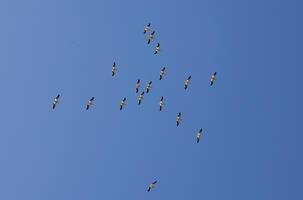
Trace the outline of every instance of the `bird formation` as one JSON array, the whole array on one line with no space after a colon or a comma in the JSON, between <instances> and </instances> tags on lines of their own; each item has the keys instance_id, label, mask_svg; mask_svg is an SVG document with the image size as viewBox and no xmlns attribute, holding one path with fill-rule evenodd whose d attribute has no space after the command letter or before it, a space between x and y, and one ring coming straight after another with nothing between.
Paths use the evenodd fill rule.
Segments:
<instances>
[{"instance_id":1,"label":"bird formation","mask_svg":"<svg viewBox=\"0 0 303 200\"><path fill-rule=\"evenodd\" d=\"M147 44L149 44L154 40L155 36L155 31L151 29L151 23L148 23L144 28L143 34L149 34L147 38ZM52 105L52 109L54 109L58 106L60 98L60 94L58 94L54 99ZM182 113L178 111L176 118L176 124L177 128L181 124L182 118L181 119ZM184 90L188 90L192 76L190 74L187 79L184 82ZM95 99L95 97L91 97L88 101L86 106L86 110L88 110L94 105L93 103ZM217 78L217 72L215 72L211 75L210 82L210 86L213 86ZM141 85L141 80L137 79L135 86L135 93L139 93ZM164 67L160 70L159 79L160 80L162 80L166 74L166 67ZM138 97L138 105L141 105L144 99L145 91L142 91L140 95ZM200 128L196 136L196 142L199 143L201 139L202 135L202 128ZM152 86L153 81L149 81L146 87L146 94L151 92ZM154 189L158 181L157 180L153 182L148 186L147 192L149 192L153 189ZM120 105L120 112L125 107L127 98L125 97L121 100ZM161 96L159 104L159 110L162 111L164 106L164 98L165 97ZM112 68L111 73L112 71L112 76L115 76L117 72L116 62L113 62ZM157 43L157 45L155 48L154 54L158 54L160 51L160 43Z\"/></svg>"}]
</instances>

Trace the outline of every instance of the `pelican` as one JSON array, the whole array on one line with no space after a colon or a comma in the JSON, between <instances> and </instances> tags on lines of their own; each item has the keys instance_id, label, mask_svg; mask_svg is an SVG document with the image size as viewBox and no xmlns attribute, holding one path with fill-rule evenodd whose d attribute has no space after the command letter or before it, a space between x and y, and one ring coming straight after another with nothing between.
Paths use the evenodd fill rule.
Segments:
<instances>
[{"instance_id":1,"label":"pelican","mask_svg":"<svg viewBox=\"0 0 303 200\"><path fill-rule=\"evenodd\" d=\"M155 31L153 31L148 37L148 43L146 44L150 44L150 41L151 43L154 38Z\"/></svg>"},{"instance_id":2,"label":"pelican","mask_svg":"<svg viewBox=\"0 0 303 200\"><path fill-rule=\"evenodd\" d=\"M93 107L93 102L95 98L96 97L93 97L88 101L86 109L87 111L92 105Z\"/></svg>"},{"instance_id":3,"label":"pelican","mask_svg":"<svg viewBox=\"0 0 303 200\"><path fill-rule=\"evenodd\" d=\"M199 129L198 133L197 134L197 142L198 144L202 135L202 129Z\"/></svg>"},{"instance_id":4,"label":"pelican","mask_svg":"<svg viewBox=\"0 0 303 200\"><path fill-rule=\"evenodd\" d=\"M53 102L53 104L52 108L55 109L55 108L59 102L60 94L58 94L55 98Z\"/></svg>"},{"instance_id":5,"label":"pelican","mask_svg":"<svg viewBox=\"0 0 303 200\"><path fill-rule=\"evenodd\" d=\"M146 34L146 32L152 31L151 30L150 26L151 28L151 23L149 23L145 26L144 31L143 33Z\"/></svg>"},{"instance_id":6,"label":"pelican","mask_svg":"<svg viewBox=\"0 0 303 200\"><path fill-rule=\"evenodd\" d=\"M160 107L160 111L162 111L164 104L164 100L163 95L160 100L160 104L159 102Z\"/></svg>"},{"instance_id":7,"label":"pelican","mask_svg":"<svg viewBox=\"0 0 303 200\"><path fill-rule=\"evenodd\" d=\"M126 97L123 97L125 98L121 101L120 106L120 110L124 109L123 108L126 104Z\"/></svg>"},{"instance_id":8,"label":"pelican","mask_svg":"<svg viewBox=\"0 0 303 200\"><path fill-rule=\"evenodd\" d=\"M217 72L213 72L215 73L211 76L210 83L211 87L213 85L216 79Z\"/></svg>"},{"instance_id":9,"label":"pelican","mask_svg":"<svg viewBox=\"0 0 303 200\"><path fill-rule=\"evenodd\" d=\"M140 92L139 91L140 85L140 79L138 79L136 83L136 93Z\"/></svg>"},{"instance_id":10,"label":"pelican","mask_svg":"<svg viewBox=\"0 0 303 200\"><path fill-rule=\"evenodd\" d=\"M158 180L155 181L149 185L148 190L147 188L147 192L150 192L150 190L155 188L157 181Z\"/></svg>"},{"instance_id":11,"label":"pelican","mask_svg":"<svg viewBox=\"0 0 303 200\"><path fill-rule=\"evenodd\" d=\"M138 98L138 105L140 105L144 98L144 91L143 91Z\"/></svg>"},{"instance_id":12,"label":"pelican","mask_svg":"<svg viewBox=\"0 0 303 200\"><path fill-rule=\"evenodd\" d=\"M163 67L160 72L160 76L159 80L162 80L165 74L165 72L166 68L164 67Z\"/></svg>"},{"instance_id":13,"label":"pelican","mask_svg":"<svg viewBox=\"0 0 303 200\"><path fill-rule=\"evenodd\" d=\"M181 116L181 112L179 112L176 118L176 123L178 127L181 122L182 121Z\"/></svg>"},{"instance_id":14,"label":"pelican","mask_svg":"<svg viewBox=\"0 0 303 200\"><path fill-rule=\"evenodd\" d=\"M157 43L157 46L156 46L154 54L158 54L160 51L160 43Z\"/></svg>"},{"instance_id":15,"label":"pelican","mask_svg":"<svg viewBox=\"0 0 303 200\"><path fill-rule=\"evenodd\" d=\"M151 88L152 81L150 81L147 86L146 89L146 93L150 93L148 92L150 91L152 87Z\"/></svg>"},{"instance_id":16,"label":"pelican","mask_svg":"<svg viewBox=\"0 0 303 200\"><path fill-rule=\"evenodd\" d=\"M117 70L116 67L116 63L114 62L112 66L112 76L114 76L115 75Z\"/></svg>"},{"instance_id":17,"label":"pelican","mask_svg":"<svg viewBox=\"0 0 303 200\"><path fill-rule=\"evenodd\" d=\"M185 91L188 87L190 83L191 77L191 75L185 80L184 85L184 86Z\"/></svg>"}]
</instances>

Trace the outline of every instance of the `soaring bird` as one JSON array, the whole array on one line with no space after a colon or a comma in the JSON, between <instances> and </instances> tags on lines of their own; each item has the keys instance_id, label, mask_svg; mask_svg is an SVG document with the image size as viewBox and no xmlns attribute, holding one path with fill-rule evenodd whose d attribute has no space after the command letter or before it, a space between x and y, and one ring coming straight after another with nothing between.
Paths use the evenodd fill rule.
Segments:
<instances>
[{"instance_id":1,"label":"soaring bird","mask_svg":"<svg viewBox=\"0 0 303 200\"><path fill-rule=\"evenodd\" d=\"M148 92L150 91L152 87L151 88L152 82L151 80L147 85L146 89L146 93L150 93Z\"/></svg>"},{"instance_id":2,"label":"soaring bird","mask_svg":"<svg viewBox=\"0 0 303 200\"><path fill-rule=\"evenodd\" d=\"M114 76L115 75L117 70L116 67L116 63L114 62L112 66L112 76Z\"/></svg>"},{"instance_id":3,"label":"soaring bird","mask_svg":"<svg viewBox=\"0 0 303 200\"><path fill-rule=\"evenodd\" d=\"M160 107L160 111L162 111L164 104L164 100L163 95L160 100L160 104L159 102Z\"/></svg>"},{"instance_id":4,"label":"soaring bird","mask_svg":"<svg viewBox=\"0 0 303 200\"><path fill-rule=\"evenodd\" d=\"M182 121L181 116L181 112L179 112L176 118L176 123L178 127L181 122Z\"/></svg>"},{"instance_id":5,"label":"soaring bird","mask_svg":"<svg viewBox=\"0 0 303 200\"><path fill-rule=\"evenodd\" d=\"M165 72L166 68L164 67L163 67L160 72L160 76L159 80L162 80L165 74Z\"/></svg>"},{"instance_id":6,"label":"soaring bird","mask_svg":"<svg viewBox=\"0 0 303 200\"><path fill-rule=\"evenodd\" d=\"M150 192L150 190L155 188L157 181L158 180L155 181L148 186L147 192Z\"/></svg>"},{"instance_id":7,"label":"soaring bird","mask_svg":"<svg viewBox=\"0 0 303 200\"><path fill-rule=\"evenodd\" d=\"M121 101L120 106L120 110L124 109L123 108L126 104L126 97L123 97L125 98Z\"/></svg>"},{"instance_id":8,"label":"soaring bird","mask_svg":"<svg viewBox=\"0 0 303 200\"><path fill-rule=\"evenodd\" d=\"M210 83L211 87L213 85L216 79L217 72L214 72L212 76L211 75Z\"/></svg>"},{"instance_id":9,"label":"soaring bird","mask_svg":"<svg viewBox=\"0 0 303 200\"><path fill-rule=\"evenodd\" d=\"M155 32L154 30L148 37L148 41L147 44L151 44L149 43L152 42L154 38Z\"/></svg>"},{"instance_id":10,"label":"soaring bird","mask_svg":"<svg viewBox=\"0 0 303 200\"><path fill-rule=\"evenodd\" d=\"M185 80L184 85L184 86L185 91L188 87L190 83L191 77L191 75Z\"/></svg>"},{"instance_id":11,"label":"soaring bird","mask_svg":"<svg viewBox=\"0 0 303 200\"><path fill-rule=\"evenodd\" d=\"M139 92L140 84L140 79L138 79L136 83L136 88L135 86L136 90L136 94L137 93Z\"/></svg>"},{"instance_id":12,"label":"soaring bird","mask_svg":"<svg viewBox=\"0 0 303 200\"><path fill-rule=\"evenodd\" d=\"M93 102L95 98L96 97L92 97L88 102L86 108L87 111L92 105L93 107Z\"/></svg>"},{"instance_id":13,"label":"soaring bird","mask_svg":"<svg viewBox=\"0 0 303 200\"><path fill-rule=\"evenodd\" d=\"M198 133L197 134L197 142L198 144L202 135L202 129L199 129Z\"/></svg>"},{"instance_id":14,"label":"soaring bird","mask_svg":"<svg viewBox=\"0 0 303 200\"><path fill-rule=\"evenodd\" d=\"M143 91L138 98L138 105L140 105L144 98L144 91Z\"/></svg>"},{"instance_id":15,"label":"soaring bird","mask_svg":"<svg viewBox=\"0 0 303 200\"><path fill-rule=\"evenodd\" d=\"M151 30L150 26L151 28L151 23L149 23L145 26L144 31L143 33L146 34L146 32L152 31Z\"/></svg>"},{"instance_id":16,"label":"soaring bird","mask_svg":"<svg viewBox=\"0 0 303 200\"><path fill-rule=\"evenodd\" d=\"M52 108L55 109L55 108L59 102L60 94L58 94L55 98L53 102L53 104Z\"/></svg>"},{"instance_id":17,"label":"soaring bird","mask_svg":"<svg viewBox=\"0 0 303 200\"><path fill-rule=\"evenodd\" d=\"M157 46L156 46L154 54L158 54L160 51L160 43L157 43Z\"/></svg>"}]
</instances>

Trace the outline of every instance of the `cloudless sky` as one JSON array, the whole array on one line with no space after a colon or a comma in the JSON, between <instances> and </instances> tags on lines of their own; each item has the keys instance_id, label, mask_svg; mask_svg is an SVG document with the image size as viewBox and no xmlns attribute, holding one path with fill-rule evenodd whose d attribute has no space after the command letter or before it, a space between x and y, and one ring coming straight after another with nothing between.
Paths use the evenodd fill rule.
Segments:
<instances>
[{"instance_id":1,"label":"cloudless sky","mask_svg":"<svg viewBox=\"0 0 303 200\"><path fill-rule=\"evenodd\" d=\"M303 2L298 0L240 0L170 1L156 0L152 1L138 0L134 1L70 0L1 0L0 5L0 89L1 93L0 160L0 200L101 200L167 199L182 200L186 199L233 200L303 199L302 181L303 177L302 114L303 95L302 90ZM138 106L134 82L140 77L144 89L149 81L153 81L152 92L146 95L142 105ZM142 34L144 26L150 22L156 31L155 41L150 45L146 45L146 36ZM57 94L61 94L61 102L55 110L51 110L53 99ZM95 104L89 112L85 110L87 101L95 95ZM192 82L188 90L183 89L184 80L192 74ZM217 79L213 87L209 86L210 75L217 70ZM148 184L158 179L157 187L149 193L146 192ZM167 76L159 82L159 72L164 65L167 69ZM196 144L196 132L203 127L203 135L200 143ZM119 112L119 104L123 97L127 97L127 106ZM176 127L176 114L181 111L183 120L180 126ZM111 64L117 62L117 76L111 77ZM163 112L159 112L159 99L164 95L165 105ZM152 54L157 42L161 42L161 51L159 55Z\"/></svg>"}]
</instances>

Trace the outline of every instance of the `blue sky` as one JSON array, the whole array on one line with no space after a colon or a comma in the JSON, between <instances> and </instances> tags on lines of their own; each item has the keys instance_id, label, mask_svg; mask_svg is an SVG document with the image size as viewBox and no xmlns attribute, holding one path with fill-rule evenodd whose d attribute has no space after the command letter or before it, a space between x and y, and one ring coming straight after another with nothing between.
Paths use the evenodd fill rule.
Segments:
<instances>
[{"instance_id":1,"label":"blue sky","mask_svg":"<svg viewBox=\"0 0 303 200\"><path fill-rule=\"evenodd\" d=\"M158 0L151 1L43 0L1 0L0 5L0 86L2 97L0 136L0 200L30 200L131 199L222 199L231 200L303 199L302 184L303 173L302 146L302 86L301 82L302 66L302 2L277 0L253 1L242 0L188 1L166 2ZM144 87L153 79L153 87L141 106L137 106L137 95L133 86L139 77ZM157 32L156 41L148 47L142 30L149 21ZM52 100L59 92L62 100L54 112L51 108ZM209 77L215 70L218 74L218 79L213 88L209 86ZM88 100L92 95L96 98L94 107L88 111L84 110ZM154 191L146 193L147 185L154 180L160 181ZM174 122L177 112L182 112L183 123L177 128ZM157 80L162 66L167 66L167 76L161 81ZM183 88L183 81L192 74L192 83L186 92ZM204 134L201 142L196 144L196 134L199 128L203 128ZM115 78L111 77L111 65L115 61L119 70ZM161 96L165 97L165 109L159 113L158 103ZM122 97L127 97L127 105L123 111L119 111L119 104ZM161 43L161 53L153 56L153 49L157 41Z\"/></svg>"}]
</instances>

